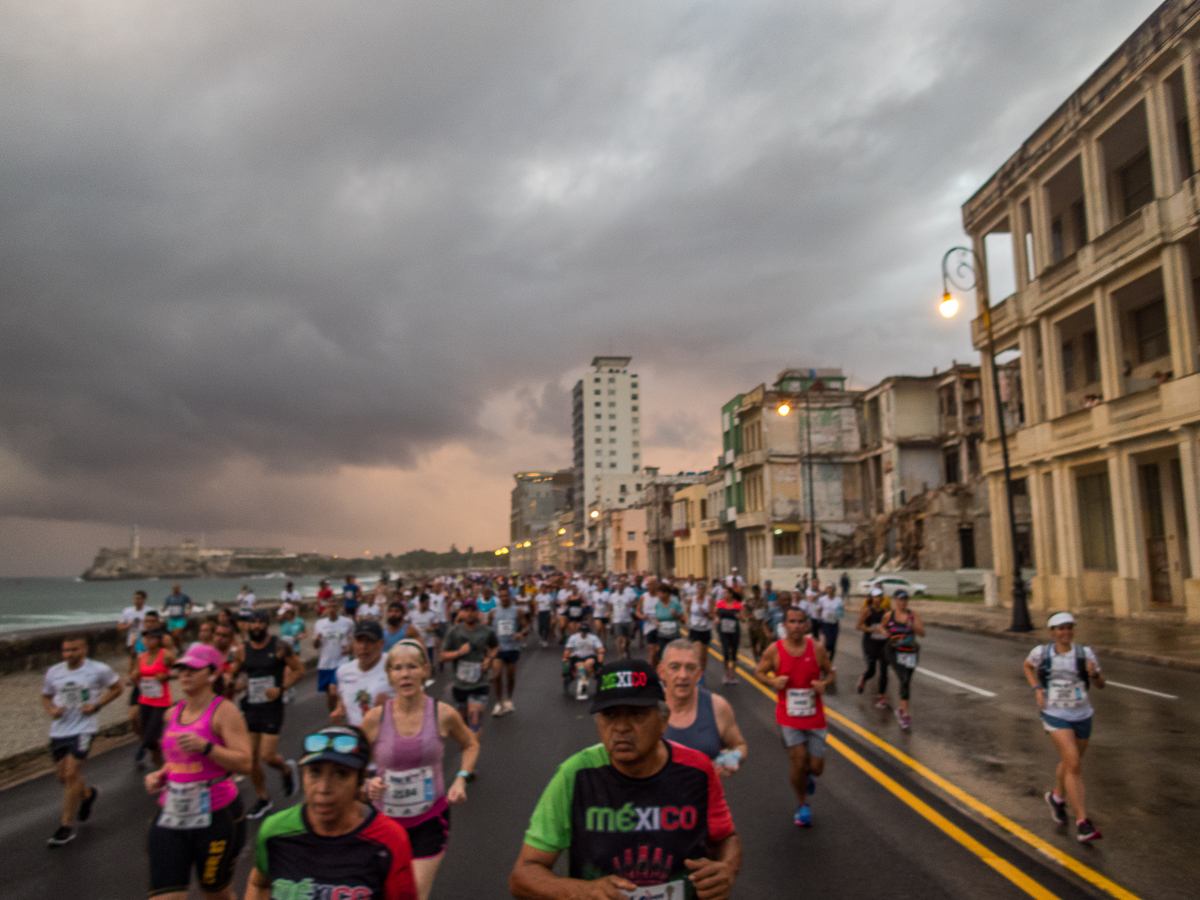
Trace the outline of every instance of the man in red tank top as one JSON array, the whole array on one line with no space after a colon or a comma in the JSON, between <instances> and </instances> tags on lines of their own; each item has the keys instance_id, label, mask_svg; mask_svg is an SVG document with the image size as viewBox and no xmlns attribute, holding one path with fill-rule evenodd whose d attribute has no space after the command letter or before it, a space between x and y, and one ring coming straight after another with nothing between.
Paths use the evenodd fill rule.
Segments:
<instances>
[{"instance_id":1,"label":"man in red tank top","mask_svg":"<svg viewBox=\"0 0 1200 900\"><path fill-rule=\"evenodd\" d=\"M810 637L811 624L808 614L798 607L788 607L784 618L785 636L766 649L756 669L756 678L777 691L776 721L780 725L791 763L790 780L799 804L794 820L797 825L808 827L812 820L808 798L815 790L814 776L819 776L824 768L827 732L822 696L828 686L834 683L836 676L825 648Z\"/></svg>"}]
</instances>

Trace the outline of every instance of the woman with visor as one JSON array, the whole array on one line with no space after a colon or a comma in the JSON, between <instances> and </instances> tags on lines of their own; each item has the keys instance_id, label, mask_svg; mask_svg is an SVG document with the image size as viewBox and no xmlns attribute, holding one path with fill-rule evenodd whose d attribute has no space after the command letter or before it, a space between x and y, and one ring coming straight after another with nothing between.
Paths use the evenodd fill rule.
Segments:
<instances>
[{"instance_id":1,"label":"woman with visor","mask_svg":"<svg viewBox=\"0 0 1200 900\"><path fill-rule=\"evenodd\" d=\"M412 867L420 900L428 898L447 845L450 820L449 805L466 802L466 783L477 762L480 746L478 736L469 729L456 708L425 695L424 683L431 675L430 661L421 642L407 637L391 648L386 659L387 676L395 694L385 705L369 710L361 726L374 750L374 760L378 775L367 782L367 792L376 809L406 828L412 850ZM447 791L443 777L443 758L446 737L452 738L462 748L462 760L455 779Z\"/></svg>"},{"instance_id":2,"label":"woman with visor","mask_svg":"<svg viewBox=\"0 0 1200 900\"><path fill-rule=\"evenodd\" d=\"M304 755L299 761L305 802L268 817L258 832L254 865L244 899L351 897L368 900L417 900L409 840L402 826L359 799L372 750L364 733L355 726L331 726L309 735L304 741Z\"/></svg>"},{"instance_id":3,"label":"woman with visor","mask_svg":"<svg viewBox=\"0 0 1200 900\"><path fill-rule=\"evenodd\" d=\"M195 644L172 667L185 698L168 711L162 742L165 766L144 776L146 791L159 797L160 809L150 829L148 844L150 864L149 896L163 900L186 900L193 868L207 900L234 900L231 888L234 868L245 841L245 818L237 787L230 775L249 773L251 757L248 729L236 705L223 697L220 672L224 659L220 651L207 645Z\"/></svg>"}]
</instances>

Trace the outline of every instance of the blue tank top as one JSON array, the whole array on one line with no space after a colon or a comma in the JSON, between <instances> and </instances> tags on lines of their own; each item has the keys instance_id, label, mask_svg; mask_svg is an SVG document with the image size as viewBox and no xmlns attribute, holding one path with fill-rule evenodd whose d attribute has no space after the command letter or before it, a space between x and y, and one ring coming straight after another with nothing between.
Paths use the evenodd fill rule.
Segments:
<instances>
[{"instance_id":1,"label":"blue tank top","mask_svg":"<svg viewBox=\"0 0 1200 900\"><path fill-rule=\"evenodd\" d=\"M695 720L691 725L682 729L667 725L665 738L696 750L703 753L711 759L715 758L722 750L720 736L715 717L711 692L699 687Z\"/></svg>"}]
</instances>

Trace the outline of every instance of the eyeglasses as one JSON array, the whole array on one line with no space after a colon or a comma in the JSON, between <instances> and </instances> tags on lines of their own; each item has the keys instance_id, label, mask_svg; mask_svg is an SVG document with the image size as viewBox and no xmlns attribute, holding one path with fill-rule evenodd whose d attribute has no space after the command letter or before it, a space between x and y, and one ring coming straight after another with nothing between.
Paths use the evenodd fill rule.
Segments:
<instances>
[{"instance_id":1,"label":"eyeglasses","mask_svg":"<svg viewBox=\"0 0 1200 900\"><path fill-rule=\"evenodd\" d=\"M356 735L342 734L329 735L329 734L318 733L309 735L305 738L303 746L306 753L318 753L331 748L335 753L352 754L359 750L359 739Z\"/></svg>"}]
</instances>

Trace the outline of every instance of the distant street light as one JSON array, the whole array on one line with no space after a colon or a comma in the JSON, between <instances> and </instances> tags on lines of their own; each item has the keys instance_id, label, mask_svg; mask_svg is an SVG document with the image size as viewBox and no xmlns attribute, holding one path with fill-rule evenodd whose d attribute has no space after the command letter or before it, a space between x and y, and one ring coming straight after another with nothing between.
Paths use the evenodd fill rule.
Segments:
<instances>
[{"instance_id":1,"label":"distant street light","mask_svg":"<svg viewBox=\"0 0 1200 900\"><path fill-rule=\"evenodd\" d=\"M594 510L590 513L590 517L594 519L599 517L599 512L600 511Z\"/></svg>"},{"instance_id":2,"label":"distant street light","mask_svg":"<svg viewBox=\"0 0 1200 900\"><path fill-rule=\"evenodd\" d=\"M1009 630L1013 632L1030 632L1032 628L1027 602L1026 590L1017 553L1017 546L1013 488L998 371L995 363L996 355L989 301L982 313L987 337L987 351L990 362L991 376L1005 482L1013 571L1012 594L1012 622ZM958 303L949 292L951 284L963 291L974 289L987 273L984 261L971 248L956 246L947 251L942 260L943 298L939 306L942 315L948 318L957 312ZM952 272L964 281L956 281L950 270L950 259L957 254L957 262Z\"/></svg>"},{"instance_id":3,"label":"distant street light","mask_svg":"<svg viewBox=\"0 0 1200 900\"><path fill-rule=\"evenodd\" d=\"M778 411L779 415L783 416L787 416L790 411L790 407L787 403L783 403L778 407Z\"/></svg>"}]
</instances>

